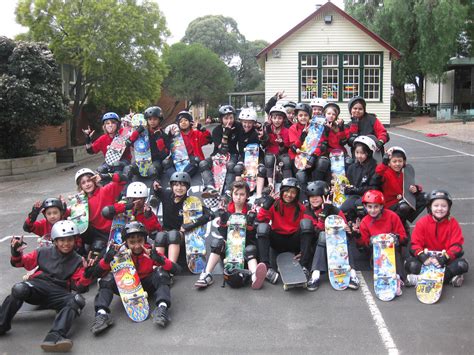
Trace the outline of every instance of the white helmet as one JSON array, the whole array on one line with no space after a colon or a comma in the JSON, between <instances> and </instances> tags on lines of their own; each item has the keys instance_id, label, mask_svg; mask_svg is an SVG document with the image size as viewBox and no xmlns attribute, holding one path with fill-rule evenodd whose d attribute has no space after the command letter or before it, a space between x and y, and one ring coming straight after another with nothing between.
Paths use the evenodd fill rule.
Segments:
<instances>
[{"instance_id":1,"label":"white helmet","mask_svg":"<svg viewBox=\"0 0 474 355\"><path fill-rule=\"evenodd\" d=\"M54 224L51 230L51 238L53 241L58 238L68 237L78 235L79 233L78 229L76 225L73 221L69 220L60 220Z\"/></svg>"},{"instance_id":2,"label":"white helmet","mask_svg":"<svg viewBox=\"0 0 474 355\"><path fill-rule=\"evenodd\" d=\"M133 182L127 187L126 196L128 198L147 198L148 196L148 189L146 185L142 182Z\"/></svg>"},{"instance_id":3,"label":"white helmet","mask_svg":"<svg viewBox=\"0 0 474 355\"><path fill-rule=\"evenodd\" d=\"M86 174L95 175L95 172L88 168L83 168L79 170L78 170L75 175L75 181L77 185L78 183L79 178Z\"/></svg>"},{"instance_id":4,"label":"white helmet","mask_svg":"<svg viewBox=\"0 0 474 355\"><path fill-rule=\"evenodd\" d=\"M257 115L256 111L252 108L245 108L243 109L242 109L239 115L239 119L242 120L252 121L256 122L257 120Z\"/></svg>"},{"instance_id":5,"label":"white helmet","mask_svg":"<svg viewBox=\"0 0 474 355\"><path fill-rule=\"evenodd\" d=\"M391 150L392 153L397 151L400 152L404 155L404 158L406 161L407 157L406 159L407 155L406 152L402 147L398 146L394 146L388 149L387 150L387 151Z\"/></svg>"},{"instance_id":6,"label":"white helmet","mask_svg":"<svg viewBox=\"0 0 474 355\"><path fill-rule=\"evenodd\" d=\"M315 98L310 101L310 105L311 107L318 106L323 108L327 105L327 101L321 98Z\"/></svg>"},{"instance_id":7,"label":"white helmet","mask_svg":"<svg viewBox=\"0 0 474 355\"><path fill-rule=\"evenodd\" d=\"M362 136L364 135L360 136L359 136L354 140L353 145L354 145L359 142L365 145L373 152L374 152L377 150L376 146L376 142L371 138L367 136Z\"/></svg>"},{"instance_id":8,"label":"white helmet","mask_svg":"<svg viewBox=\"0 0 474 355\"><path fill-rule=\"evenodd\" d=\"M287 117L287 113L286 108L281 105L277 103L277 104L270 109L269 114L271 115L273 112L280 113L285 117Z\"/></svg>"}]
</instances>

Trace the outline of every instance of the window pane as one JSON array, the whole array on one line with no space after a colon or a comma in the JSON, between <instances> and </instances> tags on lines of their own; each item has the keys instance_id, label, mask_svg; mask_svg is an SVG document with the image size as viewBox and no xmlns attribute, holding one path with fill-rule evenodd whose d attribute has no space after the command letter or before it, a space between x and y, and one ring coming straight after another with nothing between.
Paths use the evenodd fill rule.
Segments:
<instances>
[{"instance_id":1,"label":"window pane","mask_svg":"<svg viewBox=\"0 0 474 355\"><path fill-rule=\"evenodd\" d=\"M332 69L322 69L322 78L321 76L322 84L322 98L332 100L338 100L338 78L339 71L336 67Z\"/></svg>"},{"instance_id":2,"label":"window pane","mask_svg":"<svg viewBox=\"0 0 474 355\"><path fill-rule=\"evenodd\" d=\"M359 95L359 68L351 68L349 69L343 69L343 100L350 99L355 96Z\"/></svg>"},{"instance_id":3,"label":"window pane","mask_svg":"<svg viewBox=\"0 0 474 355\"><path fill-rule=\"evenodd\" d=\"M379 68L365 68L364 71L364 98L369 99L378 100L380 97L380 90L381 86L380 84L381 80L380 76L381 72Z\"/></svg>"},{"instance_id":4,"label":"window pane","mask_svg":"<svg viewBox=\"0 0 474 355\"><path fill-rule=\"evenodd\" d=\"M380 66L380 57L382 57L378 54L366 54L364 58L364 65L367 66Z\"/></svg>"},{"instance_id":5,"label":"window pane","mask_svg":"<svg viewBox=\"0 0 474 355\"><path fill-rule=\"evenodd\" d=\"M322 55L322 66L338 66L338 60L339 56L336 54L324 54L326 55Z\"/></svg>"},{"instance_id":6,"label":"window pane","mask_svg":"<svg viewBox=\"0 0 474 355\"><path fill-rule=\"evenodd\" d=\"M357 54L345 54L343 57L343 65L344 67L353 66L359 66L359 55Z\"/></svg>"},{"instance_id":7,"label":"window pane","mask_svg":"<svg viewBox=\"0 0 474 355\"><path fill-rule=\"evenodd\" d=\"M305 55L301 55L301 66L303 67L307 67L318 66L318 56L314 54L303 54Z\"/></svg>"},{"instance_id":8,"label":"window pane","mask_svg":"<svg viewBox=\"0 0 474 355\"><path fill-rule=\"evenodd\" d=\"M318 72L317 67L313 69L301 69L301 100L310 100L315 97L318 97Z\"/></svg>"}]
</instances>

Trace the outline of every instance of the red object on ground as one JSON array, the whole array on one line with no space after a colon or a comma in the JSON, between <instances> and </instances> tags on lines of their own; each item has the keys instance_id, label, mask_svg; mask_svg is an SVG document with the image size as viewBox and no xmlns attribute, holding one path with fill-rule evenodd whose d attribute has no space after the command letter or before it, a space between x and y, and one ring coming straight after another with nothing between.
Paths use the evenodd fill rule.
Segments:
<instances>
[{"instance_id":1,"label":"red object on ground","mask_svg":"<svg viewBox=\"0 0 474 355\"><path fill-rule=\"evenodd\" d=\"M425 136L430 137L435 137L446 136L449 134L445 133L429 133L425 134Z\"/></svg>"}]
</instances>

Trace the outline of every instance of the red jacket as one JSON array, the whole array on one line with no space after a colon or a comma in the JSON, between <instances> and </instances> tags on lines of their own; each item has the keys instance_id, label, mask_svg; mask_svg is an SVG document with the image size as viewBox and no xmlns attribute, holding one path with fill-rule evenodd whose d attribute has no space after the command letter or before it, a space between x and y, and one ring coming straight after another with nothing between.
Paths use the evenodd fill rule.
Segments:
<instances>
[{"instance_id":1,"label":"red jacket","mask_svg":"<svg viewBox=\"0 0 474 355\"><path fill-rule=\"evenodd\" d=\"M227 209L227 211L229 214L230 215L236 212L235 205L236 204L232 201L228 204ZM242 211L241 213L245 215L249 212L251 208L250 205L246 204L243 207ZM255 229L253 225L248 225L247 223L246 230L248 231L252 231ZM228 223L222 224L220 218L219 219L218 223L221 228L226 228Z\"/></svg>"},{"instance_id":2,"label":"red jacket","mask_svg":"<svg viewBox=\"0 0 474 355\"><path fill-rule=\"evenodd\" d=\"M411 239L411 251L416 256L423 252L425 248L434 251L439 251L446 250L448 256L451 262L462 255L464 239L461 229L456 219L451 216L440 221L436 221L431 215L426 215L418 220L413 231Z\"/></svg>"},{"instance_id":3,"label":"red jacket","mask_svg":"<svg viewBox=\"0 0 474 355\"><path fill-rule=\"evenodd\" d=\"M399 234L399 241L402 242L407 238L406 232L398 215L394 212L388 209L384 208L381 214L375 219L368 215L363 218L360 225L360 230L361 238L358 244L364 246L369 246L370 240L371 237L380 234L388 233Z\"/></svg>"},{"instance_id":4,"label":"red jacket","mask_svg":"<svg viewBox=\"0 0 474 355\"><path fill-rule=\"evenodd\" d=\"M35 234L41 237L51 233L52 225L48 222L46 218L42 219L38 221L31 221L29 216L28 216L25 221L25 225L28 227L27 231ZM66 220L70 215L70 208L67 208L66 211L62 217L62 220Z\"/></svg>"},{"instance_id":5,"label":"red jacket","mask_svg":"<svg viewBox=\"0 0 474 355\"><path fill-rule=\"evenodd\" d=\"M95 154L101 151L105 158L107 152L108 146L112 143L113 139L107 134L103 134L96 140L92 143L92 150ZM129 147L127 147L124 152L121 158L131 161L131 152ZM120 135L122 131L122 127L119 131Z\"/></svg>"},{"instance_id":6,"label":"red jacket","mask_svg":"<svg viewBox=\"0 0 474 355\"><path fill-rule=\"evenodd\" d=\"M279 134L277 134L273 133L273 125L271 125L270 130L268 134L268 140L267 144L265 148L265 152L268 154L272 154L277 155L283 153L285 153L290 145L289 136L289 129L283 126L282 125L281 130ZM284 148L282 152L280 150L280 144L276 142L277 137L280 136L282 140L283 140L282 145Z\"/></svg>"},{"instance_id":7,"label":"red jacket","mask_svg":"<svg viewBox=\"0 0 474 355\"><path fill-rule=\"evenodd\" d=\"M291 235L295 233L299 230L300 226L300 222L304 217L305 206L299 202L298 203L300 210L298 214L296 220L294 217L296 210L295 204L286 204L278 198L268 211L262 208L261 208L257 215L257 219L259 222L268 223L271 221L271 227L273 231L279 234L286 235ZM276 211L275 204L280 200L280 212Z\"/></svg>"},{"instance_id":8,"label":"red jacket","mask_svg":"<svg viewBox=\"0 0 474 355\"><path fill-rule=\"evenodd\" d=\"M155 261L146 253L144 248L141 254L137 255L131 252L131 257L139 276L140 280L142 280L150 275L154 270L154 266L161 266ZM165 260L165 264L162 266L164 271L170 271L173 265L172 261L162 254L158 252L159 255L163 256ZM111 271L110 265L105 262L103 258L99 261L99 267L104 271Z\"/></svg>"},{"instance_id":9,"label":"red jacket","mask_svg":"<svg viewBox=\"0 0 474 355\"><path fill-rule=\"evenodd\" d=\"M211 135L208 130L202 131L194 129L190 129L188 133L181 131L181 134L183 138L188 154L197 157L201 160L204 160L205 158L202 148L203 146L211 143Z\"/></svg>"},{"instance_id":10,"label":"red jacket","mask_svg":"<svg viewBox=\"0 0 474 355\"><path fill-rule=\"evenodd\" d=\"M310 219L313 223L314 227L321 231L325 231L325 219L324 219L318 215L324 210L321 208L314 210L310 207L308 206L305 211L304 214L304 218ZM347 225L347 221L346 218L344 214L340 209L338 215L343 218L344 221Z\"/></svg>"},{"instance_id":11,"label":"red jacket","mask_svg":"<svg viewBox=\"0 0 474 355\"><path fill-rule=\"evenodd\" d=\"M336 149L341 150L346 154L346 150L342 144L341 146L341 141L347 140L349 136L349 130L344 127L346 126L342 125L337 128L338 129L337 133L334 129L330 129L329 127L325 126L324 131L319 142L318 148L321 149L321 146L325 141L327 145L327 151L322 153L329 153Z\"/></svg>"},{"instance_id":12,"label":"red jacket","mask_svg":"<svg viewBox=\"0 0 474 355\"><path fill-rule=\"evenodd\" d=\"M300 142L300 138L302 131L306 126L298 122L298 123L293 124L288 130L289 140L289 155L292 160L294 159L296 155L295 150L301 147L301 146L304 142Z\"/></svg>"}]
</instances>

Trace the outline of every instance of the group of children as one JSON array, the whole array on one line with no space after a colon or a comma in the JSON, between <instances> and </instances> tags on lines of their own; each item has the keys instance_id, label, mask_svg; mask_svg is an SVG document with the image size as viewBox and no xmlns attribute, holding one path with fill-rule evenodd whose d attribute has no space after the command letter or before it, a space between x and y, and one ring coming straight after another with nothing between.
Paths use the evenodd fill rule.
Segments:
<instances>
[{"instance_id":1,"label":"group of children","mask_svg":"<svg viewBox=\"0 0 474 355\"><path fill-rule=\"evenodd\" d=\"M116 214L128 213L131 218L123 233L124 245L129 249L142 284L155 306L152 314L153 322L164 328L169 322L170 286L179 270L178 259L183 250L185 233L214 219L217 214L219 235L209 241L211 251L205 269L195 282L195 288L204 289L212 284L214 267L224 258L229 215L239 213L246 215L245 270L224 268L224 277L231 286L238 287L250 284L253 289L261 289L265 280L275 284L280 278L275 266L275 255L292 251L307 275L309 292L319 289L321 273L327 272L325 217L339 214L344 220L348 242L356 247L349 248L350 288L358 289L360 283L354 265L354 250L370 253L370 237L382 233L393 233L397 246L398 296L402 293L402 286L414 286L423 263L446 267L445 281L461 287L468 264L462 257L464 239L458 223L450 214L452 199L448 192L439 189L425 195L419 185L409 186L416 199L416 208L412 209L403 198L403 169L407 162L407 152L400 147L385 148L390 136L375 115L366 112L366 101L361 97L354 97L347 103L352 120L346 124L340 117L340 106L317 97L310 104L285 101L278 92L265 106L269 118L262 124L258 123L255 111L250 108L243 109L237 121L235 108L227 104L219 108L220 124L211 132L195 123L190 112L180 112L175 119L190 157L190 165L182 172L177 172L170 157L171 142L176 132L164 133L162 109L154 105L143 112L148 125L131 133L121 160L114 167L103 163L96 171L86 168L78 170L74 178L78 190L88 197L89 228L81 235L74 222L68 219L70 211L62 197L35 202L24 224L24 230L35 234L49 242L25 255L23 238L14 237L11 242L11 265L32 270L27 280L15 284L0 308L0 336L10 330L13 317L24 302L54 309L59 313L40 347L47 351L68 351L73 345L67 334L73 321L86 305L82 294L95 279L99 279L99 288L94 302L95 319L90 331L98 335L113 324L109 306L118 291L109 265L122 246L108 243L112 220ZM222 198L216 211L204 207L202 216L191 223L183 223L183 205L191 186L191 177L199 171L207 195ZM131 146L144 129L148 129L153 166L153 183L148 186L137 178L139 173L131 160ZM108 146L120 131L120 117L110 111L102 117L104 134L92 143L93 130L85 129L87 151L91 154L101 152L105 155ZM339 208L332 202L333 182L329 153L341 149L345 155L346 175L350 183L343 188L346 200ZM323 133L316 149L304 169L298 169L294 162L302 147L314 116L323 116ZM249 202L252 193L244 178L245 147L254 142L260 146L260 153L254 204ZM227 170L223 191L216 190L212 166L212 157L218 153L227 157ZM413 222L426 207L428 214L418 220L410 237L407 221ZM160 222L149 203L151 196L155 206L161 204L163 216ZM201 149L205 144L214 144L211 156L206 158ZM445 251L440 258L429 257L427 250ZM382 162L377 163L373 155L386 149ZM160 182L165 175L169 180L169 188L163 188ZM42 212L44 219L36 220Z\"/></svg>"}]
</instances>

